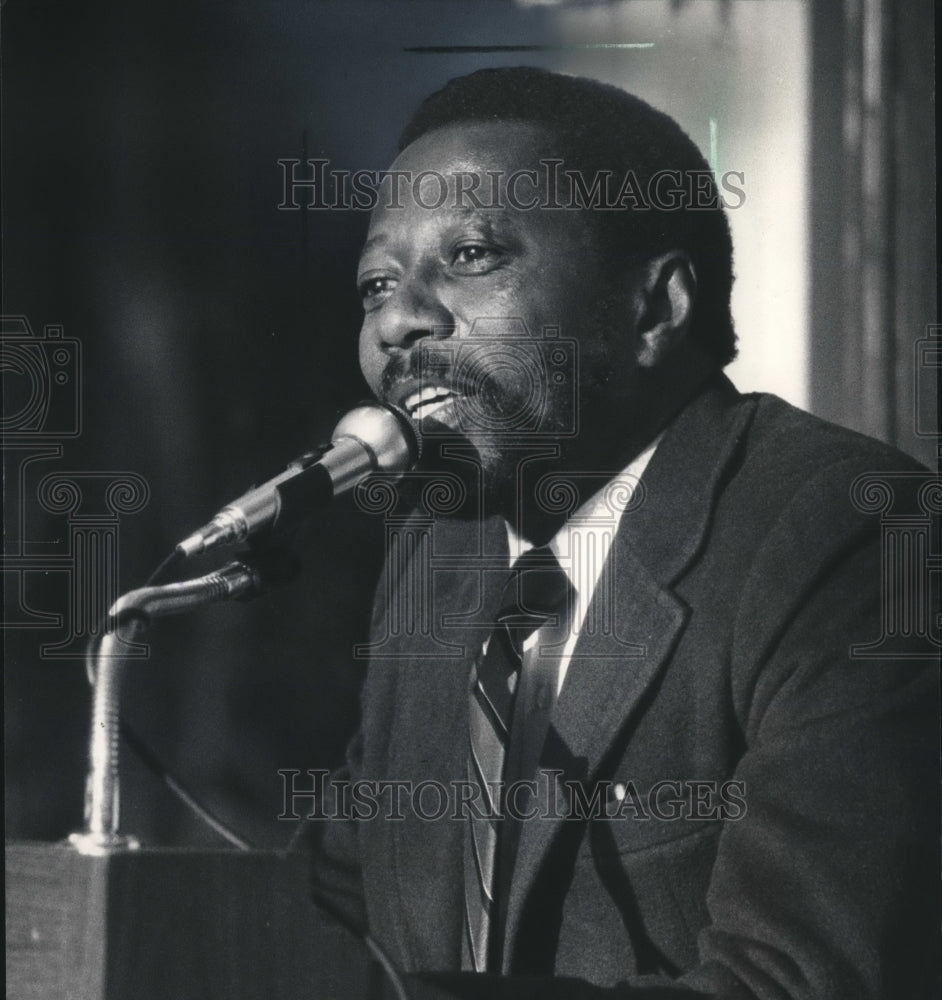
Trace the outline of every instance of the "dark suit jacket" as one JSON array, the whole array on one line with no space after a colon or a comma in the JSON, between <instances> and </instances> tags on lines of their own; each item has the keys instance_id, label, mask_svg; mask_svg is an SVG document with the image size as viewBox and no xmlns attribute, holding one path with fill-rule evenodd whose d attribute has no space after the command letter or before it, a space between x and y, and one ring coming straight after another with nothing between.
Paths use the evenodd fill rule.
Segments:
<instances>
[{"instance_id":1,"label":"dark suit jacket","mask_svg":"<svg viewBox=\"0 0 942 1000\"><path fill-rule=\"evenodd\" d=\"M454 975L460 960L463 821L419 819L407 806L402 820L324 821L314 885L370 929L407 972L427 973L463 996L596 996L561 976L612 989L613 995L828 1000L925 996L930 988L938 869L937 664L924 657L932 638L897 635L875 658L850 654L850 647L878 640L887 625L881 602L894 586L885 580L880 514L860 511L851 501L851 485L862 473L896 471L895 489L924 482L919 467L893 450L810 417L772 396L741 396L720 376L668 428L644 476L644 502L624 515L599 590L614 582L616 634L581 638L557 703L541 766L554 770L558 802L603 779L629 784L643 806L650 787L663 780L686 782L685 818L539 819L524 823L508 902L505 977L501 982ZM468 663L486 634L493 595L488 575L465 568L432 572L432 636L389 628L388 608L415 589L416 557L398 556L387 564L374 619L376 653L365 684L361 732L351 748L348 778L453 781L465 777ZM738 782L744 807L721 816L693 805L690 782ZM440 521L431 564L461 550L458 526ZM501 525L471 534L471 550L503 534Z\"/></svg>"}]
</instances>

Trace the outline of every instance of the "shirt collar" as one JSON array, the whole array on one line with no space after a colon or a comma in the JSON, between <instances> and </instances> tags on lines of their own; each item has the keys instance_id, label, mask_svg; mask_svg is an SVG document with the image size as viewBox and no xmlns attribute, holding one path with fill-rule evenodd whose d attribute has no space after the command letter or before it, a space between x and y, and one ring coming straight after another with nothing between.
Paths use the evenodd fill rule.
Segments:
<instances>
[{"instance_id":1,"label":"shirt collar","mask_svg":"<svg viewBox=\"0 0 942 1000\"><path fill-rule=\"evenodd\" d=\"M635 490L662 436L658 436L620 472L580 506L561 527L548 544L579 598L584 600L593 593L609 552L622 515L630 503ZM526 552L535 547L516 532L510 524L505 522L507 533L511 567Z\"/></svg>"}]
</instances>

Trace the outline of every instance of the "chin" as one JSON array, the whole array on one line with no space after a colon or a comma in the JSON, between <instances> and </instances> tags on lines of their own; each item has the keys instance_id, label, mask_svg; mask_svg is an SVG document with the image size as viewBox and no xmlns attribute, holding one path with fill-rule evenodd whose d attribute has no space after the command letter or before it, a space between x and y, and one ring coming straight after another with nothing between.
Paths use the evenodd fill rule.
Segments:
<instances>
[{"instance_id":1,"label":"chin","mask_svg":"<svg viewBox=\"0 0 942 1000\"><path fill-rule=\"evenodd\" d=\"M434 434L423 433L422 456L414 474L406 476L400 484L400 495L411 506L426 507L433 516L477 520L496 513L509 519L518 508L519 475L518 468L524 453L515 449L505 450L499 442L475 435L467 435L439 426ZM460 494L461 502L451 502Z\"/></svg>"}]
</instances>

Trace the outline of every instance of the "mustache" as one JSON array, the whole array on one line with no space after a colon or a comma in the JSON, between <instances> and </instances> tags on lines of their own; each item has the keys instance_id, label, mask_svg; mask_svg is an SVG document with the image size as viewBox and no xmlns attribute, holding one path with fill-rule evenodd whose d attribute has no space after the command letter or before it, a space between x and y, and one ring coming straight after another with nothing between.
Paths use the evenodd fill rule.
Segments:
<instances>
[{"instance_id":1,"label":"mustache","mask_svg":"<svg viewBox=\"0 0 942 1000\"><path fill-rule=\"evenodd\" d=\"M454 350L442 351L430 345L415 348L407 355L392 355L380 377L381 392L385 398L391 396L396 387L404 382L441 385L463 395L477 394L485 387L490 375L490 366L487 361L488 353L486 349L464 350L456 367Z\"/></svg>"},{"instance_id":2,"label":"mustache","mask_svg":"<svg viewBox=\"0 0 942 1000\"><path fill-rule=\"evenodd\" d=\"M411 378L419 378L414 351L407 357L400 355L391 356L381 376L380 385L382 397L389 397L396 385Z\"/></svg>"}]
</instances>

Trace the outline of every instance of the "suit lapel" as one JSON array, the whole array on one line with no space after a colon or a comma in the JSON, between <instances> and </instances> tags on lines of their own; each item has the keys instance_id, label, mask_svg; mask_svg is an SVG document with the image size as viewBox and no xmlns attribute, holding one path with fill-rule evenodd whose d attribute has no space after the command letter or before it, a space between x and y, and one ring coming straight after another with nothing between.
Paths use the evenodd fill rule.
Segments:
<instances>
[{"instance_id":1,"label":"suit lapel","mask_svg":"<svg viewBox=\"0 0 942 1000\"><path fill-rule=\"evenodd\" d=\"M614 628L579 638L553 714L540 768L556 775L537 781L537 820L523 823L509 899L506 930L505 971L509 970L524 903L562 823L568 798L564 781L591 781L617 736L629 728L654 680L666 666L686 622L687 609L670 589L702 546L723 475L752 418L755 406L743 402L725 376L720 376L669 426L642 480L645 493L639 506L624 514L592 602L612 600Z\"/></svg>"},{"instance_id":2,"label":"suit lapel","mask_svg":"<svg viewBox=\"0 0 942 1000\"><path fill-rule=\"evenodd\" d=\"M540 819L523 823L508 905L507 941L514 940L527 894L561 826L570 798L565 782L591 782L613 741L630 723L646 692L665 664L686 620L685 606L652 579L644 566L632 554L614 550L598 586L618 567L616 621L621 625L614 635L595 634L578 640L551 722L539 768L546 773L538 778L535 807ZM619 551L627 546L622 532L616 540ZM505 965L509 965L512 949L505 949Z\"/></svg>"},{"instance_id":3,"label":"suit lapel","mask_svg":"<svg viewBox=\"0 0 942 1000\"><path fill-rule=\"evenodd\" d=\"M386 653L399 658L396 718L392 726L388 778L408 778L413 786L420 781L434 781L451 791L455 780L467 777L468 687L471 658L478 652L488 629L504 578L480 567L506 563L506 534L502 523L486 524L485 531L445 520L435 523L435 552L444 554L432 562L432 633L425 636L405 636ZM453 817L453 804L439 820L424 819L414 814L409 798L403 795L403 819L383 824L391 833L391 858L396 870L396 906L401 946L413 969L459 967L464 899L463 854L465 823ZM456 569L466 553L474 557L475 562ZM431 793L422 808L434 810L435 798Z\"/></svg>"}]
</instances>

